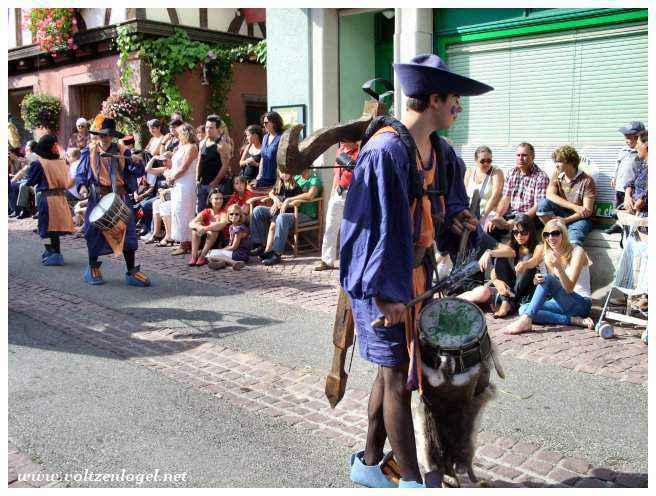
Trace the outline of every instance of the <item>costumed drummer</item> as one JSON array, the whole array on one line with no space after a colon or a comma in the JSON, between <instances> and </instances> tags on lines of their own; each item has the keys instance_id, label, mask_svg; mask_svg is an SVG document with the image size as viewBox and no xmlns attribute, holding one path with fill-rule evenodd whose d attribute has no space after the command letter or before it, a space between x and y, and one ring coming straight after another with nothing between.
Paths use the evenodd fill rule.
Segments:
<instances>
[{"instance_id":1,"label":"costumed drummer","mask_svg":"<svg viewBox=\"0 0 656 496\"><path fill-rule=\"evenodd\" d=\"M120 221L108 231L99 230L90 220L90 216L102 198L112 192L112 176L116 186L115 193L125 201L127 194L132 194L135 181L130 177L139 175L139 167L135 167L126 152L125 146L114 142L113 138L122 138L123 134L117 131L115 121L104 117L98 128L89 132L99 137L82 150L76 178L76 185L81 196L88 196L89 200L85 216L84 233L88 248L89 264L84 273L84 279L88 284L96 285L104 283L100 269L101 262L97 261L100 256L113 253L117 255L122 252L126 263L127 271L125 280L127 285L140 286L150 286L150 280L135 264L135 255L138 245L135 227L135 217L131 214L127 223ZM100 157L103 152L119 157Z\"/></svg>"},{"instance_id":2,"label":"costumed drummer","mask_svg":"<svg viewBox=\"0 0 656 496\"><path fill-rule=\"evenodd\" d=\"M66 190L74 185L69 175L69 168L66 162L59 156L59 149L56 136L52 134L44 134L39 140L34 152L37 157L31 164L27 176L27 185L35 187L39 194L38 209L38 231L41 238L49 238L50 242L45 245L45 250L42 255L42 263L46 266L60 266L64 264L64 259L60 249L60 236L71 233L75 231L70 209L65 194Z\"/></svg>"},{"instance_id":3,"label":"costumed drummer","mask_svg":"<svg viewBox=\"0 0 656 496\"><path fill-rule=\"evenodd\" d=\"M460 234L463 229L476 230L477 222L469 211L466 199L464 208L454 207L447 184L445 201L426 193L427 189L435 189L438 173L438 160L445 168L451 165L442 161L452 153L448 144L433 133L438 130L449 128L462 110L459 97L477 95L493 90L488 85L454 74L438 56L417 55L409 64L395 64L394 68L408 101L406 113L402 123L390 118L376 119L365 134L345 206L345 215L341 229L340 282L351 303L360 352L365 359L378 365L378 374L372 387L368 407L369 423L365 450L353 454L350 459L352 480L366 487L397 487L385 477L380 467L385 442L388 438L401 473L400 487L424 487L418 467L410 402L411 390L422 387L418 341L414 321L419 309L407 313L404 305L427 289L432 271L430 249L435 238L433 219L444 218L442 225ZM371 322L384 315L384 326L372 328ZM450 181L463 181L461 175Z\"/></svg>"}]
</instances>

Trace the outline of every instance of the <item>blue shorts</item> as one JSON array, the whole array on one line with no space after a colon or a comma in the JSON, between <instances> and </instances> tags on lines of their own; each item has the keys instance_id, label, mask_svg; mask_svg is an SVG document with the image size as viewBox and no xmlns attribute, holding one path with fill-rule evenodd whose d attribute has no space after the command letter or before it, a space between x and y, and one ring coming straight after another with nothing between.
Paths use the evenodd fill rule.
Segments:
<instances>
[{"instance_id":1,"label":"blue shorts","mask_svg":"<svg viewBox=\"0 0 656 496\"><path fill-rule=\"evenodd\" d=\"M360 355L366 360L381 366L394 367L409 362L404 324L398 324L389 328L381 327L371 328L371 322L381 317L382 313L376 305L373 298L361 300L351 299L352 308Z\"/></svg>"}]
</instances>

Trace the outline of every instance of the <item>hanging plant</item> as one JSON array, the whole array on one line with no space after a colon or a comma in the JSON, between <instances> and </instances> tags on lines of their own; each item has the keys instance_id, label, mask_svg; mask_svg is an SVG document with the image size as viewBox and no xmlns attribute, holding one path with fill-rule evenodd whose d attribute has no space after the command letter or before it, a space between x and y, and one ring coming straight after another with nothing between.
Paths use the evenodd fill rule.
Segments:
<instances>
[{"instance_id":1,"label":"hanging plant","mask_svg":"<svg viewBox=\"0 0 656 496\"><path fill-rule=\"evenodd\" d=\"M40 127L44 127L49 129L53 132L59 131L59 120L62 107L61 101L56 97L43 93L30 94L25 96L21 103L21 116L27 127L33 129Z\"/></svg>"},{"instance_id":2,"label":"hanging plant","mask_svg":"<svg viewBox=\"0 0 656 496\"><path fill-rule=\"evenodd\" d=\"M127 134L143 134L144 130L143 124L147 113L148 104L144 98L127 90L122 90L117 94L110 95L106 100L102 102L102 114L106 117L115 119L119 130Z\"/></svg>"},{"instance_id":3,"label":"hanging plant","mask_svg":"<svg viewBox=\"0 0 656 496\"><path fill-rule=\"evenodd\" d=\"M264 41L234 48L227 48L219 46L210 46L204 43L190 40L185 30L175 29L174 35L154 39L141 36L128 27L119 27L115 43L119 51L119 64L121 68L121 86L130 87L130 72L126 63L131 52L137 52L140 59L145 61L150 69L150 80L153 86L150 94L154 114L161 117L169 116L172 111L178 110L187 118L191 113L191 106L183 96L175 83L175 77L195 68L200 64L202 69L201 84L210 86L210 97L206 112L219 114L229 122L229 118L225 113L226 101L233 79L232 64L236 62L253 61L266 65L266 45Z\"/></svg>"},{"instance_id":4,"label":"hanging plant","mask_svg":"<svg viewBox=\"0 0 656 496\"><path fill-rule=\"evenodd\" d=\"M50 53L53 57L57 56L58 52L77 48L73 39L73 35L77 30L77 21L75 18L75 8L35 8L28 10L24 17L24 21L23 26L27 28L31 33L34 41L44 51Z\"/></svg>"}]
</instances>

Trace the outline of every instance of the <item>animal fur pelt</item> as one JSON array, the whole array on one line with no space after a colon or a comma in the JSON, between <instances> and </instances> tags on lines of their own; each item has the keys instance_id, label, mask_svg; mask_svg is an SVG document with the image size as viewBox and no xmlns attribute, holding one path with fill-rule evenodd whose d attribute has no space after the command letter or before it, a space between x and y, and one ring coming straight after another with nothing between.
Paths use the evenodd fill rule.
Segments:
<instances>
[{"instance_id":1,"label":"animal fur pelt","mask_svg":"<svg viewBox=\"0 0 656 496\"><path fill-rule=\"evenodd\" d=\"M475 436L481 411L484 407L495 395L495 386L489 382L491 371L494 367L501 378L505 376L493 347L489 358L460 374L452 374L454 357L441 356L438 368L431 368L422 361L424 396L413 400L412 408L419 466L427 486L432 487L460 486L460 478L467 474L472 483L478 482L472 467L475 450Z\"/></svg>"}]
</instances>

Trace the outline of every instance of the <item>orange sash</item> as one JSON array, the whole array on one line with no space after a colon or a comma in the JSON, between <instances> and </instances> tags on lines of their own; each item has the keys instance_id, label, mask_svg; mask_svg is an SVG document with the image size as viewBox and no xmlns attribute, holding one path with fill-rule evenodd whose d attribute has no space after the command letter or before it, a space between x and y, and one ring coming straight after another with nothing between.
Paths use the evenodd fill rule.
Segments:
<instances>
[{"instance_id":1,"label":"orange sash","mask_svg":"<svg viewBox=\"0 0 656 496\"><path fill-rule=\"evenodd\" d=\"M46 198L48 209L48 231L55 232L64 232L71 233L75 231L71 212L65 196L47 196ZM44 171L49 189L66 189L70 187L69 169L67 163L62 159L49 160L39 157L39 161Z\"/></svg>"},{"instance_id":2,"label":"orange sash","mask_svg":"<svg viewBox=\"0 0 656 496\"><path fill-rule=\"evenodd\" d=\"M416 366L419 394L423 395L422 371L417 324L421 306L419 304L414 307L414 311L406 311L405 323L406 339L410 363L410 370ZM410 213L413 221L418 201L422 201L422 221L419 239L415 244L427 249L433 245L434 237L434 227L432 218L430 200L425 194L420 200L415 200L411 206ZM414 267L412 272L413 298L425 292L427 276L425 266ZM423 174L424 178L423 185L426 190L433 182L436 168L436 164L428 171L424 171L418 153L415 161L417 167ZM390 132L399 135L391 126L385 126L374 133L373 137L385 132Z\"/></svg>"}]
</instances>

